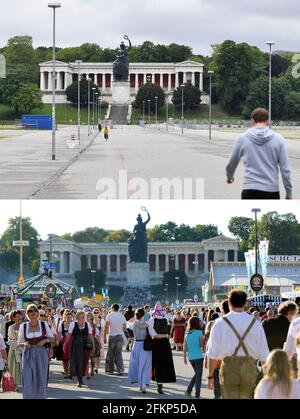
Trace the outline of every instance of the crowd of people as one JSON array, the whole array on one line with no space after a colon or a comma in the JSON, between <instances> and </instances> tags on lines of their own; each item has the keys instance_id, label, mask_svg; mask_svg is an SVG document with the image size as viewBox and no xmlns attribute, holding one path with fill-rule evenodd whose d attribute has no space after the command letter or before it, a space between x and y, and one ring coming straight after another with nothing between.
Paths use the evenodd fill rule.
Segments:
<instances>
[{"instance_id":1,"label":"crowd of people","mask_svg":"<svg viewBox=\"0 0 300 419\"><path fill-rule=\"evenodd\" d=\"M175 310L170 307L163 308L159 301L152 310L149 305L121 308L115 303L109 308L87 308L80 310L65 308L53 309L44 305L30 304L25 310L8 312L0 311L0 381L4 371L8 371L24 399L46 399L49 374L52 359L61 362L65 381L75 378L80 388L103 368L107 375L124 375L123 348L130 352L128 379L131 384L138 386L138 390L145 394L151 381L155 382L158 394L164 394L164 383L176 383L176 373L172 351L181 352L183 364L190 364L194 371L185 393L186 397L200 398L203 381L207 380L207 385L216 399L277 398L300 398L300 311L300 300L283 302L279 306L259 307L247 307L247 294L239 290L233 290L227 299L220 306ZM202 376L206 368L208 377Z\"/></svg>"}]
</instances>

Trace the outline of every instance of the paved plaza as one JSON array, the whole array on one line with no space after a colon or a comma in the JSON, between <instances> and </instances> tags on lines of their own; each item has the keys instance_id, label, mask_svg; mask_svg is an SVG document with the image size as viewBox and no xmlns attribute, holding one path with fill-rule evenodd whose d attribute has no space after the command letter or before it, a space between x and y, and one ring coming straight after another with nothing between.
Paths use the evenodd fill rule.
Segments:
<instances>
[{"instance_id":1,"label":"paved plaza","mask_svg":"<svg viewBox=\"0 0 300 419\"><path fill-rule=\"evenodd\" d=\"M75 378L73 381L63 378L61 362L51 361L50 374L50 379L48 391L48 398L51 399L111 399L146 399L151 400L158 399L171 399L175 400L182 399L186 399L184 393L193 374L193 370L190 364L185 365L183 361L183 352L173 352L173 357L177 378L177 382L173 384L164 384L165 394L161 396L157 393L154 381L148 388L147 394L143 394L138 391L137 385L129 383L127 375L129 364L130 353L124 350L123 354L125 369L125 373L122 377L116 376L109 376L104 373L104 361L101 361L101 366L99 371L99 375L93 376L90 380L84 379L84 387L77 388ZM207 389L207 370L203 370L203 380L201 394L201 398L210 399L214 398L213 393ZM22 393L0 393L0 399L22 399Z\"/></svg>"},{"instance_id":2,"label":"paved plaza","mask_svg":"<svg viewBox=\"0 0 300 419\"><path fill-rule=\"evenodd\" d=\"M176 198L235 199L240 199L244 169L241 163L237 171L234 185L226 185L225 168L234 143L243 130L230 128L213 130L213 140L209 142L207 130L185 130L183 136L179 127L167 131L164 124L157 130L154 124L150 130L135 126L119 126L110 131L110 139L106 144L101 133L97 136L95 142L76 158L77 150L67 150L66 141L77 131L76 127L60 128L57 134L57 161L51 162L51 132L37 132L0 140L1 165L0 170L0 198L76 199L131 199L136 198L135 192L139 190L139 199L169 199L175 197L171 194L157 196L158 191L152 187L152 179L165 179L168 183L175 179L182 186L182 194ZM300 199L300 132L296 129L280 131L288 137L286 144L291 164L294 189L294 198ZM84 128L82 147L87 146L91 139ZM116 186L116 194L113 188L105 196L105 184ZM184 185L184 179L192 186L191 193ZM285 192L280 178L281 194L285 198ZM196 191L196 179L200 186ZM147 187L140 189L141 184ZM124 172L128 177L124 179Z\"/></svg>"}]
</instances>

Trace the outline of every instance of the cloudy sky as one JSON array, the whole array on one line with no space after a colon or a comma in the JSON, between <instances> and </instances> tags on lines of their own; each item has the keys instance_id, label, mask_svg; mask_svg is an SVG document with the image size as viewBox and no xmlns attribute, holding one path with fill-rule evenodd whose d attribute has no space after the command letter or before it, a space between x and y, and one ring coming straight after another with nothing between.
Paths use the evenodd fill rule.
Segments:
<instances>
[{"instance_id":1,"label":"cloudy sky","mask_svg":"<svg viewBox=\"0 0 300 419\"><path fill-rule=\"evenodd\" d=\"M138 213L142 213L145 219L145 213L141 212L141 205L146 206L152 218L149 224L150 228L157 224L173 221L179 224L185 223L190 225L203 224L216 224L223 233L229 235L227 228L230 219L233 215L250 217L254 215L250 212L252 208L261 208L262 212L277 211L281 214L291 212L295 214L300 223L300 201L257 202L241 201L124 201L88 201L72 200L57 201L34 200L30 201L22 201L22 207L23 217L31 217L33 224L44 240L49 233L60 235L68 232L72 233L90 227L98 227L108 229L123 229L132 230ZM16 200L8 200L0 202L0 236L6 228L9 218L19 216L20 202Z\"/></svg>"},{"instance_id":2,"label":"cloudy sky","mask_svg":"<svg viewBox=\"0 0 300 419\"><path fill-rule=\"evenodd\" d=\"M227 39L232 39L239 42L245 41L266 50L265 41L276 41L276 49L300 51L300 5L299 0L194 0L109 0L105 1L95 0L61 0L62 7L57 13L57 44L62 47L79 45L85 42L95 42L104 47L117 47L124 33L129 35L135 45L140 44L145 40L166 44L173 42L192 46L195 53L210 54L212 44L219 43ZM52 26L51 11L47 8L48 0L10 0L1 6L0 23L0 46L5 45L8 38L17 35L32 35L35 46L43 45L50 46Z\"/></svg>"}]
</instances>

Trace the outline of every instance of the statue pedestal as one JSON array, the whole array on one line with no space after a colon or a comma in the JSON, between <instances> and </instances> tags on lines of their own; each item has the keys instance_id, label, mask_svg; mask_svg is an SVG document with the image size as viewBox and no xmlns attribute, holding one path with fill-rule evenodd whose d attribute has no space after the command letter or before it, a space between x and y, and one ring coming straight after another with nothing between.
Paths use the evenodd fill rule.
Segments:
<instances>
[{"instance_id":1,"label":"statue pedestal","mask_svg":"<svg viewBox=\"0 0 300 419\"><path fill-rule=\"evenodd\" d=\"M127 286L136 287L148 287L150 283L149 280L149 263L129 263L127 266Z\"/></svg>"},{"instance_id":2,"label":"statue pedestal","mask_svg":"<svg viewBox=\"0 0 300 419\"><path fill-rule=\"evenodd\" d=\"M116 105L129 105L131 104L130 93L130 83L128 82L118 82L114 81L112 84L112 103Z\"/></svg>"}]
</instances>

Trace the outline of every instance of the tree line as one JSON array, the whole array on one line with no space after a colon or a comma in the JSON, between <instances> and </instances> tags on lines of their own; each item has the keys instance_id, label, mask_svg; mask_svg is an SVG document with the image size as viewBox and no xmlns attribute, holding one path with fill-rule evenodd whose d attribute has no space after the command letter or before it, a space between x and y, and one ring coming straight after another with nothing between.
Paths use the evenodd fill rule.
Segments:
<instances>
[{"instance_id":1,"label":"tree line","mask_svg":"<svg viewBox=\"0 0 300 419\"><path fill-rule=\"evenodd\" d=\"M129 52L129 60L133 62L181 62L189 59L203 63L205 67L204 76L204 88L208 92L209 82L208 70L213 70L213 102L219 104L230 114L249 117L252 109L258 106L268 107L268 88L269 54L254 46L245 43L237 43L231 40L227 40L222 43L214 46L212 55L208 56L194 54L191 47L173 43L169 45L156 45L149 41L145 41L142 45L134 46ZM39 63L52 60L52 48L41 46L34 49L32 37L28 36L17 36L8 40L7 45L0 49L0 53L5 56L7 63L7 79L0 79L0 104L4 104L15 110L16 113L27 112L42 106L39 88ZM291 73L294 66L292 61L293 53L274 53L272 59L273 111L273 119L300 119L300 78L294 78ZM78 47L62 48L57 48L57 60L65 62L73 62L78 59L87 62L111 62L115 60L117 49L104 48L94 43L85 43Z\"/></svg>"},{"instance_id":2,"label":"tree line","mask_svg":"<svg viewBox=\"0 0 300 419\"><path fill-rule=\"evenodd\" d=\"M266 238L270 241L269 254L278 255L300 255L300 224L293 213L281 214L274 212L267 212L258 221L258 236L261 241ZM147 231L148 242L197 242L219 236L221 233L216 225L202 225L190 226L186 224L178 225L171 221L164 224L156 225ZM18 273L19 267L19 249L13 246L13 241L18 240L20 233L20 217L10 218L7 228L0 237L0 267L8 272ZM92 227L72 234L68 233L60 236L63 239L83 243L126 242L132 234L129 230L108 230L98 227ZM29 240L30 246L24 248L24 263L26 276L37 273L40 261L38 244L41 239L39 233L34 227L30 218L22 218L24 240ZM243 252L254 247L255 243L255 226L252 218L235 216L229 222L228 229L233 236L239 239L240 261L244 260Z\"/></svg>"}]
</instances>

